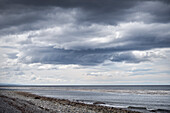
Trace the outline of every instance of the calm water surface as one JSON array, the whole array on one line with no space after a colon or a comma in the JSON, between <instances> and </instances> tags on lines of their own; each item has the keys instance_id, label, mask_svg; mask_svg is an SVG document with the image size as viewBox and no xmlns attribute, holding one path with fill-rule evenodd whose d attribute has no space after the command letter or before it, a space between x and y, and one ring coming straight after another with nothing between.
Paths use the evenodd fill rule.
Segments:
<instances>
[{"instance_id":1,"label":"calm water surface","mask_svg":"<svg viewBox=\"0 0 170 113\"><path fill-rule=\"evenodd\" d=\"M146 112L151 112L148 110L158 110L158 112L164 112L169 109L168 113L170 110L170 87L169 85L159 86L150 86L152 85L146 86L147 85L137 86L126 86L122 85L120 86L45 86L41 87L43 86L17 87L2 87L2 88L29 92L40 95L50 97L52 97L64 99L68 99L73 101L77 101L86 103L91 104L94 102L99 101L106 103L105 106L112 106L117 107L128 108L129 106L133 107L133 110L141 111Z\"/></svg>"}]
</instances>

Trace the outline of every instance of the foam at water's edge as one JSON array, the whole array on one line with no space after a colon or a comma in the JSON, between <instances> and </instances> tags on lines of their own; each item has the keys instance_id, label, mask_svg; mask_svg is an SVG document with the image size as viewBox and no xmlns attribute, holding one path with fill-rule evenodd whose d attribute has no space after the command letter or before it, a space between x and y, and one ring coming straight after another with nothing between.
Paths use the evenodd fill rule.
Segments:
<instances>
[{"instance_id":1,"label":"foam at water's edge","mask_svg":"<svg viewBox=\"0 0 170 113\"><path fill-rule=\"evenodd\" d=\"M118 108L122 108L132 110L140 111L144 111L147 112L145 111L150 112L157 112L170 113L170 110L164 109L150 109L146 107L138 106L127 106L113 105L105 103L106 104L97 104L101 106L113 107ZM96 103L89 100L74 100L81 103L90 104Z\"/></svg>"},{"instance_id":2,"label":"foam at water's edge","mask_svg":"<svg viewBox=\"0 0 170 113\"><path fill-rule=\"evenodd\" d=\"M146 110L152 112L159 112L170 113L170 110L164 109L150 109L146 107L141 107L133 106L129 106L128 109L133 109L142 110Z\"/></svg>"},{"instance_id":3,"label":"foam at water's edge","mask_svg":"<svg viewBox=\"0 0 170 113\"><path fill-rule=\"evenodd\" d=\"M111 90L97 89L91 89L93 90L89 89L68 89L71 90L81 91L94 92L102 92L117 93L123 93L138 94L143 94L158 95L170 95L170 91L158 90L160 91L156 90Z\"/></svg>"}]
</instances>

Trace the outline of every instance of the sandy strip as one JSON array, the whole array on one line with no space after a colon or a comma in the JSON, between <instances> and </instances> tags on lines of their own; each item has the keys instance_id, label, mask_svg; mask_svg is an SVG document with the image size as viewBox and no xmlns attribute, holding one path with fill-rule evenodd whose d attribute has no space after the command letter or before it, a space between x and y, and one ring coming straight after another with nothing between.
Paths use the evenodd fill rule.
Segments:
<instances>
[{"instance_id":1,"label":"sandy strip","mask_svg":"<svg viewBox=\"0 0 170 113\"><path fill-rule=\"evenodd\" d=\"M82 103L74 102L64 99L59 99L46 97L40 96L33 94L25 92L18 92L14 91L0 90L0 113L140 113L138 112L125 110L125 109L109 107L106 107L98 105L90 105Z\"/></svg>"}]
</instances>

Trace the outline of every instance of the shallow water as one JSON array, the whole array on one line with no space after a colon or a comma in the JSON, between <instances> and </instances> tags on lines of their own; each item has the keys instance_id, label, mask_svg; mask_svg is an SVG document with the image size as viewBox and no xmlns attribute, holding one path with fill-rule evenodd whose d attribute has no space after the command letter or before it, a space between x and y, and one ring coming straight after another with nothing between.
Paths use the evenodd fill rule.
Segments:
<instances>
[{"instance_id":1,"label":"shallow water","mask_svg":"<svg viewBox=\"0 0 170 113\"><path fill-rule=\"evenodd\" d=\"M100 101L106 103L105 106L111 106L124 108L128 108L134 110L146 112L151 112L148 110L158 110L158 112L170 112L165 110L170 110L170 86L54 86L48 87L50 86L39 87L35 86L33 87L6 87L6 89L10 89L14 90L25 91L44 96L59 98L72 100L73 101L78 100L76 101L92 104L93 102Z\"/></svg>"}]
</instances>

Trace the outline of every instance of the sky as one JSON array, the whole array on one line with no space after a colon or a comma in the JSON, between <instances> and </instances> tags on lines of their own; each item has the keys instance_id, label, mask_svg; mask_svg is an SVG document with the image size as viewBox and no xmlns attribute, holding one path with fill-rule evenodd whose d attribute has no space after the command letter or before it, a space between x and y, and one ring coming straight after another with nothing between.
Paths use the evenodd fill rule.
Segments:
<instances>
[{"instance_id":1,"label":"sky","mask_svg":"<svg viewBox=\"0 0 170 113\"><path fill-rule=\"evenodd\" d=\"M0 0L0 79L0 83L2 84L47 85L163 85L170 84L170 0Z\"/></svg>"}]
</instances>

